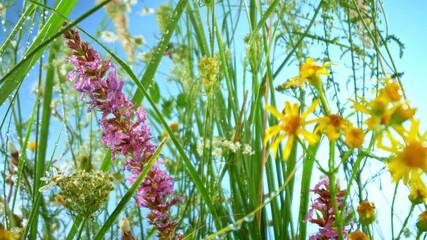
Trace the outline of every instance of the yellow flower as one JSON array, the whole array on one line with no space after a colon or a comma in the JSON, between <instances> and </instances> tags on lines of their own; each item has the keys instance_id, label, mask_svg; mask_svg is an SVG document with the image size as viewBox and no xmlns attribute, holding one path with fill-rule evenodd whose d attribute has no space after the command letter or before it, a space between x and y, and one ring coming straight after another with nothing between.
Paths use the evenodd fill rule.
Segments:
<instances>
[{"instance_id":1,"label":"yellow flower","mask_svg":"<svg viewBox=\"0 0 427 240\"><path fill-rule=\"evenodd\" d=\"M370 239L366 234L359 230L357 230L354 232L349 234L348 236L350 240L370 240Z\"/></svg>"},{"instance_id":2,"label":"yellow flower","mask_svg":"<svg viewBox=\"0 0 427 240\"><path fill-rule=\"evenodd\" d=\"M13 232L9 230L4 229L0 229L0 240L13 240L20 239L20 234L14 231Z\"/></svg>"},{"instance_id":3,"label":"yellow flower","mask_svg":"<svg viewBox=\"0 0 427 240\"><path fill-rule=\"evenodd\" d=\"M319 75L324 75L328 76L329 72L326 68L330 66L331 65L330 61L325 63L320 66L316 65L316 61L312 58L308 58L305 63L303 63L300 67L299 75L294 77L286 83L284 84L284 88L297 87L304 87L308 79L310 85L311 85L317 88L321 86L321 80Z\"/></svg>"},{"instance_id":4,"label":"yellow flower","mask_svg":"<svg viewBox=\"0 0 427 240\"><path fill-rule=\"evenodd\" d=\"M382 125L388 125L391 117L391 112L386 110L389 104L389 100L385 97L380 95L373 100L368 102L365 98L360 98L356 100L350 100L354 102L353 108L357 111L370 115L370 117L364 122L368 127L368 129L373 130L379 130Z\"/></svg>"},{"instance_id":5,"label":"yellow flower","mask_svg":"<svg viewBox=\"0 0 427 240\"><path fill-rule=\"evenodd\" d=\"M36 150L36 142L34 141L29 141L28 144L27 148L33 152Z\"/></svg>"},{"instance_id":6,"label":"yellow flower","mask_svg":"<svg viewBox=\"0 0 427 240\"><path fill-rule=\"evenodd\" d=\"M0 239L3 240L3 239L6 240L10 240L8 239L12 240L13 239L12 234L13 233L8 230L6 230L0 229Z\"/></svg>"},{"instance_id":7,"label":"yellow flower","mask_svg":"<svg viewBox=\"0 0 427 240\"><path fill-rule=\"evenodd\" d=\"M419 172L417 172L413 174L409 184L410 186L410 193L409 197L410 201L414 204L419 204L424 203L427 199L427 189L425 185L420 176Z\"/></svg>"},{"instance_id":8,"label":"yellow flower","mask_svg":"<svg viewBox=\"0 0 427 240\"><path fill-rule=\"evenodd\" d=\"M390 163L388 165L389 170L393 178L393 180L397 182L402 179L406 185L412 177L416 177L420 175L419 171L427 172L427 147L425 143L427 132L422 135L419 134L419 121L412 120L412 124L410 129L404 136L404 143L399 142L393 138L390 139L392 146L389 148L383 147L383 149L395 154L393 158L392 156Z\"/></svg>"},{"instance_id":9,"label":"yellow flower","mask_svg":"<svg viewBox=\"0 0 427 240\"><path fill-rule=\"evenodd\" d=\"M362 146L364 139L364 133L363 129L351 126L346 130L345 137L345 142L350 146L354 148L359 148Z\"/></svg>"},{"instance_id":10,"label":"yellow flower","mask_svg":"<svg viewBox=\"0 0 427 240\"><path fill-rule=\"evenodd\" d=\"M360 223L364 225L366 225L370 224L374 221L375 221L376 216L375 215L375 204L371 202L367 201L362 201L357 208L357 211L359 215Z\"/></svg>"},{"instance_id":11,"label":"yellow flower","mask_svg":"<svg viewBox=\"0 0 427 240\"><path fill-rule=\"evenodd\" d=\"M169 124L170 129L174 132L178 131L179 127L179 126L177 122L173 122ZM169 135L166 129L162 132L162 137L168 137ZM179 137L179 135L177 134L175 134L175 137Z\"/></svg>"},{"instance_id":12,"label":"yellow flower","mask_svg":"<svg viewBox=\"0 0 427 240\"><path fill-rule=\"evenodd\" d=\"M320 102L317 98L306 111L300 114L300 107L298 103L292 104L286 100L285 105L284 113L280 113L277 109L272 106L268 105L265 106L265 109L271 113L275 117L281 121L277 125L269 127L266 131L266 135L264 141L264 145L266 145L270 138L276 137L271 145L271 148L275 158L278 147L282 140L287 138L287 142L283 151L283 158L287 160L289 156L293 147L294 142L295 138L302 138L311 144L315 144L319 141L319 137L315 134L309 132L302 127L308 124L314 122L318 120L306 121L306 117L315 110L315 109Z\"/></svg>"},{"instance_id":13,"label":"yellow flower","mask_svg":"<svg viewBox=\"0 0 427 240\"><path fill-rule=\"evenodd\" d=\"M319 118L318 121L319 124L314 131L316 133L320 131L321 133L327 135L328 139L330 140L334 140L338 139L340 135L342 130L344 130L346 126L346 122L340 115L336 114L330 114L330 115L323 117Z\"/></svg>"},{"instance_id":14,"label":"yellow flower","mask_svg":"<svg viewBox=\"0 0 427 240\"><path fill-rule=\"evenodd\" d=\"M416 110L403 101L401 101L403 93L398 83L390 79L386 79L383 87L378 90L379 94L375 99L368 101L364 98L359 98L355 100L350 100L354 103L353 107L358 111L369 115L370 117L365 122L370 130L378 131L389 126L398 131L397 129L404 122L414 116Z\"/></svg>"}]
</instances>

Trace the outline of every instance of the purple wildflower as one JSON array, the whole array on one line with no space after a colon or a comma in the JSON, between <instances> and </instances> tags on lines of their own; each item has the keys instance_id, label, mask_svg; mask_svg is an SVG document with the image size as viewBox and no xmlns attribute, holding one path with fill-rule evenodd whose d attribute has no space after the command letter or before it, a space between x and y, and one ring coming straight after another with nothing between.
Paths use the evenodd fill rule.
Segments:
<instances>
[{"instance_id":1,"label":"purple wildflower","mask_svg":"<svg viewBox=\"0 0 427 240\"><path fill-rule=\"evenodd\" d=\"M325 178L317 184L310 191L318 195L308 212L306 220L319 226L319 232L316 234L309 237L310 240L315 240L338 239L338 232L335 220L336 218L333 207L332 203L331 194L329 190L329 178ZM344 197L346 192L345 190L339 190L338 185L336 189L337 189L336 199L338 206L338 211L343 211L345 207L345 204L343 204ZM346 226L342 226L342 231L345 238L348 233L348 229L346 229ZM316 211L316 218L312 217ZM349 225L352 226L351 222Z\"/></svg>"},{"instance_id":2,"label":"purple wildflower","mask_svg":"<svg viewBox=\"0 0 427 240\"><path fill-rule=\"evenodd\" d=\"M82 94L82 99L89 97L89 111L96 109L101 110L102 116L99 122L102 128L102 142L112 150L112 158L115 159L117 152L125 157L125 169L131 173L128 181L133 184L142 171L145 165L154 153L156 146L150 141L152 137L150 129L146 122L146 112L140 107L134 110L134 104L122 92L123 80L118 79L115 66L109 61L102 60L97 52L89 47L87 43L82 41L78 31L72 28L64 34L67 44L72 51L72 56L68 59L75 65L76 69L68 74L67 80L75 80L74 88ZM178 225L168 213L169 208L178 203L182 202L182 198L175 196L173 192L173 184L175 180L164 170L155 165L150 170L143 182L137 191L136 196L138 207L145 207L151 210L147 216L150 224L154 225L159 229L158 237L165 239L183 239L183 233L174 233ZM157 165L162 163L157 161Z\"/></svg>"},{"instance_id":3,"label":"purple wildflower","mask_svg":"<svg viewBox=\"0 0 427 240\"><path fill-rule=\"evenodd\" d=\"M147 175L140 187L137 193L137 203L139 207L146 207L152 209L156 208L159 211L166 212L172 206L177 203L183 200L180 198L174 197L173 192L173 185L174 179L168 175L168 173L157 166L153 166L151 170ZM128 178L129 182L133 184L136 180L140 173L139 170L135 169L132 176ZM167 198L172 198L171 200Z\"/></svg>"}]
</instances>

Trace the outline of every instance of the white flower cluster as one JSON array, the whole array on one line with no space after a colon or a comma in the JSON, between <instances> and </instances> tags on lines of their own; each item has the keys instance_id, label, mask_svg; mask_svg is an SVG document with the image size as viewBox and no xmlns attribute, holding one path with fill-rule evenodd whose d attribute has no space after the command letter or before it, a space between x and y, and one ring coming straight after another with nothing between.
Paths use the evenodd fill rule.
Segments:
<instances>
[{"instance_id":1,"label":"white flower cluster","mask_svg":"<svg viewBox=\"0 0 427 240\"><path fill-rule=\"evenodd\" d=\"M224 156L227 152L228 151L235 153L242 150L242 154L249 155L253 155L254 153L251 146L247 144L243 144L243 145L239 142L234 142L226 139L222 137L215 137L212 139L213 140L200 138L200 141L197 146L197 151L199 155L202 155L204 150L208 150L212 149L212 155L215 156Z\"/></svg>"}]
</instances>

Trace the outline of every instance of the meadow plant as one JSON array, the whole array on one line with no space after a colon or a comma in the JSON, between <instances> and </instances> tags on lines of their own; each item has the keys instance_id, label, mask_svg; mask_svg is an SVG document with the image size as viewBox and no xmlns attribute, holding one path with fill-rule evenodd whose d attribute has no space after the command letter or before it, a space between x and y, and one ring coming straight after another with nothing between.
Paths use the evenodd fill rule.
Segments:
<instances>
[{"instance_id":1,"label":"meadow plant","mask_svg":"<svg viewBox=\"0 0 427 240\"><path fill-rule=\"evenodd\" d=\"M306 221L319 225L319 232L309 237L310 240L331 239L338 239L338 235L340 234L345 237L348 235L348 227L351 227L352 223L345 224L349 226L341 226L341 230L336 229L338 228L336 221L338 216L335 216L335 207L333 202L336 202L337 208L339 212L345 211L346 206L346 202L343 202L346 190L339 190L339 186L336 189L335 199L332 199L332 195L330 191L329 183L329 179L325 178L315 185L314 189L309 191L313 193L317 196L308 212Z\"/></svg>"},{"instance_id":2,"label":"meadow plant","mask_svg":"<svg viewBox=\"0 0 427 240\"><path fill-rule=\"evenodd\" d=\"M122 93L123 81L118 79L115 67L111 62L102 60L98 53L81 40L79 32L74 29L70 29L64 35L67 45L72 51L72 56L68 59L75 65L76 70L69 73L68 80L75 80L75 89L82 93L82 100L85 96L89 96L89 110L96 109L102 111L102 117L99 121L102 129L102 142L111 149L113 161L117 152L125 157L125 169L131 173L128 180L133 185L157 147L151 141L151 134L149 126L145 123L146 119L146 112L140 107L134 110L134 104ZM151 210L147 217L150 223L159 229L158 237L165 239L175 239L174 235L177 224L168 213L170 207L182 201L180 197L175 197L173 193L173 185L174 179L164 170L157 166L153 166L138 189L135 197L139 207L145 207ZM177 238L183 238L178 232Z\"/></svg>"},{"instance_id":3,"label":"meadow plant","mask_svg":"<svg viewBox=\"0 0 427 240\"><path fill-rule=\"evenodd\" d=\"M0 64L0 160L0 239L284 239L422 239L427 237L427 145L421 106L411 102L412 93L404 86L417 80L407 78L394 55L402 59L405 46L387 25L394 16L386 16L388 3L379 0L249 1L159 1L109 0L92 2L72 0L62 1L25 1L10 0L0 3L1 32Z\"/></svg>"}]
</instances>

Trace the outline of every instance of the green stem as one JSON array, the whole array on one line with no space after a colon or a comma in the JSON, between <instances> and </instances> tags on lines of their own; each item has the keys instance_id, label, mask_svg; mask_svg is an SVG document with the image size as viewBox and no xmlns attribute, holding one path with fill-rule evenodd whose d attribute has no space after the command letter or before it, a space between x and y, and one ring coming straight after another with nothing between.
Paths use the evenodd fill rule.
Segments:
<instances>
[{"instance_id":1,"label":"green stem","mask_svg":"<svg viewBox=\"0 0 427 240\"><path fill-rule=\"evenodd\" d=\"M81 239L81 236L83 232L83 230L85 226L87 219L88 218L84 217L81 225L80 228L77 238L77 239Z\"/></svg>"},{"instance_id":2,"label":"green stem","mask_svg":"<svg viewBox=\"0 0 427 240\"><path fill-rule=\"evenodd\" d=\"M266 205L270 203L283 191L284 191L287 186L289 182L294 176L296 169L295 167L289 174L284 184L280 186L279 190L278 191L273 193L264 203L256 208L251 212L235 222L235 223L229 225L210 235L203 239L207 240L214 239L216 239L215 238L224 234L230 231L235 227L241 225L241 224L249 219L252 219L258 211L262 210Z\"/></svg>"},{"instance_id":3,"label":"green stem","mask_svg":"<svg viewBox=\"0 0 427 240\"><path fill-rule=\"evenodd\" d=\"M301 188L300 206L299 215L299 220L298 220L300 228L299 233L300 239L306 239L307 223L305 220L307 216L308 211L309 199L309 194L312 172L313 168L317 151L320 144L318 144L309 147L306 152L307 152L303 162L303 168Z\"/></svg>"},{"instance_id":4,"label":"green stem","mask_svg":"<svg viewBox=\"0 0 427 240\"><path fill-rule=\"evenodd\" d=\"M391 212L391 229L392 239L396 239L394 237L394 207L397 194L398 186L399 184L397 183L395 187L395 188L392 201Z\"/></svg>"},{"instance_id":5,"label":"green stem","mask_svg":"<svg viewBox=\"0 0 427 240\"><path fill-rule=\"evenodd\" d=\"M315 86L315 88L317 91L323 107L325 111L325 115L330 115L331 113L331 111L326 97L322 86L320 84L319 86Z\"/></svg>"},{"instance_id":6,"label":"green stem","mask_svg":"<svg viewBox=\"0 0 427 240\"><path fill-rule=\"evenodd\" d=\"M329 146L330 150L329 159L329 185L331 197L331 199L334 211L334 216L335 214L336 218L335 222L338 234L338 239L340 240L344 240L343 235L341 217L339 210L339 206L338 205L336 196L337 194L337 190L335 186L335 148L336 142L334 141L330 141ZM345 203L343 202L341 207L343 207Z\"/></svg>"},{"instance_id":7,"label":"green stem","mask_svg":"<svg viewBox=\"0 0 427 240\"><path fill-rule=\"evenodd\" d=\"M397 237L397 239L400 239L401 234L403 233L406 226L409 220L409 219L412 215L412 213L416 205L414 203L413 205L412 203L411 208L405 220L399 233Z\"/></svg>"}]
</instances>

